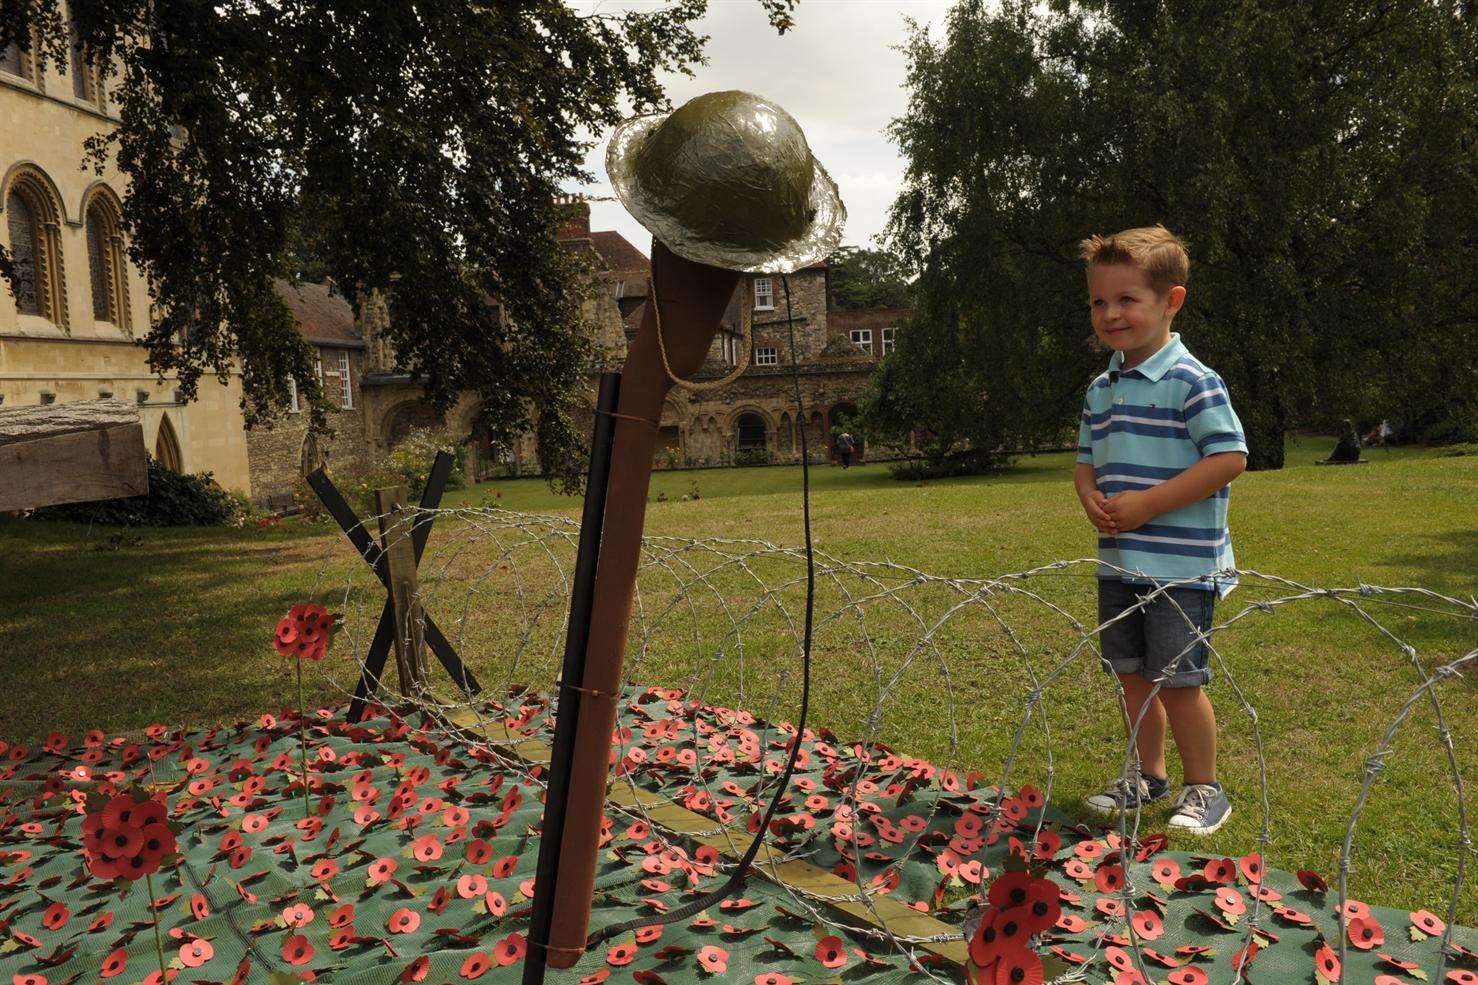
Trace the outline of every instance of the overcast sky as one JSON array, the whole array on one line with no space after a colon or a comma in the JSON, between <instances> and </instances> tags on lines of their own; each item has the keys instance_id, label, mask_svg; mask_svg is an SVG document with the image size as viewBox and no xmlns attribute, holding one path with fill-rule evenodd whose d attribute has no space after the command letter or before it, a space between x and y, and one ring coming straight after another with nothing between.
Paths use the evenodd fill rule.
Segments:
<instances>
[{"instance_id":1,"label":"overcast sky","mask_svg":"<svg viewBox=\"0 0 1478 985\"><path fill-rule=\"evenodd\" d=\"M710 0L709 12L695 27L710 38L706 48L709 65L694 67L694 78L671 74L662 79L674 107L703 92L731 89L749 90L777 102L801 123L811 149L837 182L849 216L842 243L871 247L873 236L881 231L901 180L903 161L883 130L906 109L905 58L895 47L905 38L905 16L931 26L931 36L940 37L945 16L954 0L800 0L794 11L795 28L779 37L756 0ZM616 202L591 202L591 229L616 229L645 253L650 253L650 235ZM613 195L603 167L608 134L602 134L585 165L598 178L593 185L567 189L595 196ZM583 12L659 6L642 0L567 0Z\"/></svg>"}]
</instances>

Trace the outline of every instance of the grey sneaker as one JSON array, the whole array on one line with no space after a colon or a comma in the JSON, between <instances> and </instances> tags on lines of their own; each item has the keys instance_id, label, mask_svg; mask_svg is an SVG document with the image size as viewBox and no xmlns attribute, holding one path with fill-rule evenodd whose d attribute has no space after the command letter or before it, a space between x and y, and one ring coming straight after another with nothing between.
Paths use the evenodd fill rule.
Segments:
<instances>
[{"instance_id":1,"label":"grey sneaker","mask_svg":"<svg viewBox=\"0 0 1478 985\"><path fill-rule=\"evenodd\" d=\"M1103 791L1085 798L1083 804L1089 811L1102 816L1113 816L1126 809L1130 810L1169 797L1170 787L1168 778L1147 775L1139 778L1136 790L1126 779L1118 778L1108 783Z\"/></svg>"},{"instance_id":2,"label":"grey sneaker","mask_svg":"<svg viewBox=\"0 0 1478 985\"><path fill-rule=\"evenodd\" d=\"M1167 824L1172 830L1197 835L1208 835L1219 829L1230 816L1232 809L1228 798L1220 784L1190 784L1183 788L1172 804L1172 815Z\"/></svg>"}]
</instances>

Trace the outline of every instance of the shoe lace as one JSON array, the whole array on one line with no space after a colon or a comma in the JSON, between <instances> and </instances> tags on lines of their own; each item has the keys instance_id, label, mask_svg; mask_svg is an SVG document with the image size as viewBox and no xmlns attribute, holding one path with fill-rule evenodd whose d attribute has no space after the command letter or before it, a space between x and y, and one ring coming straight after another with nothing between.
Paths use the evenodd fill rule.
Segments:
<instances>
[{"instance_id":1,"label":"shoe lace","mask_svg":"<svg viewBox=\"0 0 1478 985\"><path fill-rule=\"evenodd\" d=\"M1178 808L1196 816L1204 816L1208 808L1215 789L1209 786L1197 784L1189 786L1185 789L1180 798Z\"/></svg>"}]
</instances>

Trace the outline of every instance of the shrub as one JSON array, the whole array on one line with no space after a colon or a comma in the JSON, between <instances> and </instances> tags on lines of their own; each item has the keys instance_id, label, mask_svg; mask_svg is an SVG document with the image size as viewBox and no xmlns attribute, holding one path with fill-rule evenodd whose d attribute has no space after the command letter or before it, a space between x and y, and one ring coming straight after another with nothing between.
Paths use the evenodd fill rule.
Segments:
<instances>
[{"instance_id":1,"label":"shrub","mask_svg":"<svg viewBox=\"0 0 1478 985\"><path fill-rule=\"evenodd\" d=\"M45 507L31 514L33 519L73 521L126 526L200 526L241 525L248 514L237 497L223 489L213 478L212 473L180 474L149 457L148 462L149 493L145 495L119 499Z\"/></svg>"},{"instance_id":2,"label":"shrub","mask_svg":"<svg viewBox=\"0 0 1478 985\"><path fill-rule=\"evenodd\" d=\"M739 466L764 465L771 464L771 453L767 448L756 447L740 449L734 454L734 465Z\"/></svg>"},{"instance_id":3,"label":"shrub","mask_svg":"<svg viewBox=\"0 0 1478 985\"><path fill-rule=\"evenodd\" d=\"M465 449L445 430L414 428L404 440L388 453L382 463L383 470L396 475L398 483L404 484L411 496L417 496L426 482L438 452L444 450L453 455L454 464L446 486L447 489L459 489L465 485Z\"/></svg>"}]
</instances>

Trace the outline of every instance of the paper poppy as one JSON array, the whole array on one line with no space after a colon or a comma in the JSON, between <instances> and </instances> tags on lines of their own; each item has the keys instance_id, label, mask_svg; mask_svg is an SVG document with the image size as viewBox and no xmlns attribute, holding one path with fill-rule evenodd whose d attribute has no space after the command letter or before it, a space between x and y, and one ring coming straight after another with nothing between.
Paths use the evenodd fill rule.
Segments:
<instances>
[{"instance_id":1,"label":"paper poppy","mask_svg":"<svg viewBox=\"0 0 1478 985\"><path fill-rule=\"evenodd\" d=\"M354 920L356 910L354 903L346 903L334 910L329 917L329 926L335 928L342 928L350 926Z\"/></svg>"},{"instance_id":2,"label":"paper poppy","mask_svg":"<svg viewBox=\"0 0 1478 985\"><path fill-rule=\"evenodd\" d=\"M1264 867L1260 853L1251 853L1240 858L1238 862L1239 869L1246 880L1252 884L1260 883L1264 874Z\"/></svg>"},{"instance_id":3,"label":"paper poppy","mask_svg":"<svg viewBox=\"0 0 1478 985\"><path fill-rule=\"evenodd\" d=\"M1232 916L1240 916L1246 912L1246 907L1244 899L1239 891L1226 885L1217 889L1215 899L1216 906L1225 913Z\"/></svg>"},{"instance_id":4,"label":"paper poppy","mask_svg":"<svg viewBox=\"0 0 1478 985\"><path fill-rule=\"evenodd\" d=\"M401 907L394 911L387 920L386 927L391 933L400 934L413 932L420 926L420 914L406 907Z\"/></svg>"},{"instance_id":5,"label":"paper poppy","mask_svg":"<svg viewBox=\"0 0 1478 985\"><path fill-rule=\"evenodd\" d=\"M1075 914L1070 914L1063 912L1055 924L1055 928L1070 933L1079 933L1086 929L1087 924L1083 918Z\"/></svg>"},{"instance_id":6,"label":"paper poppy","mask_svg":"<svg viewBox=\"0 0 1478 985\"><path fill-rule=\"evenodd\" d=\"M1362 950L1371 950L1384 944L1385 940L1383 928L1374 917L1355 917L1347 922L1347 935L1351 943L1356 947Z\"/></svg>"},{"instance_id":7,"label":"paper poppy","mask_svg":"<svg viewBox=\"0 0 1478 985\"><path fill-rule=\"evenodd\" d=\"M1171 985L1207 985L1208 976L1202 969L1192 966L1185 966L1171 971L1167 977Z\"/></svg>"},{"instance_id":8,"label":"paper poppy","mask_svg":"<svg viewBox=\"0 0 1478 985\"><path fill-rule=\"evenodd\" d=\"M706 945L697 952L697 960L704 971L713 974L723 974L727 969L728 952L724 949L713 945Z\"/></svg>"},{"instance_id":9,"label":"paper poppy","mask_svg":"<svg viewBox=\"0 0 1478 985\"><path fill-rule=\"evenodd\" d=\"M496 891L490 891L485 898L484 904L487 911L491 916L501 916L506 912L507 904L505 897L500 893Z\"/></svg>"},{"instance_id":10,"label":"paper poppy","mask_svg":"<svg viewBox=\"0 0 1478 985\"><path fill-rule=\"evenodd\" d=\"M312 945L304 935L296 934L285 939L282 948L282 956L284 960L293 965L304 965L313 959L315 951Z\"/></svg>"},{"instance_id":11,"label":"paper poppy","mask_svg":"<svg viewBox=\"0 0 1478 985\"><path fill-rule=\"evenodd\" d=\"M1478 974L1466 969L1450 969L1445 976L1446 980L1453 983L1453 985L1478 985Z\"/></svg>"},{"instance_id":12,"label":"paper poppy","mask_svg":"<svg viewBox=\"0 0 1478 985\"><path fill-rule=\"evenodd\" d=\"M610 976L611 972L609 968L600 968L595 971L579 979L577 985L599 985L607 980Z\"/></svg>"},{"instance_id":13,"label":"paper poppy","mask_svg":"<svg viewBox=\"0 0 1478 985\"><path fill-rule=\"evenodd\" d=\"M128 955L125 948L120 947L113 951L104 959L99 973L101 977L106 978L114 977L120 974L126 969L128 961Z\"/></svg>"},{"instance_id":14,"label":"paper poppy","mask_svg":"<svg viewBox=\"0 0 1478 985\"><path fill-rule=\"evenodd\" d=\"M510 966L523 959L526 953L527 947L526 941L523 935L514 932L499 942L494 949L494 956L499 966Z\"/></svg>"},{"instance_id":15,"label":"paper poppy","mask_svg":"<svg viewBox=\"0 0 1478 985\"><path fill-rule=\"evenodd\" d=\"M637 948L635 944L623 943L614 946L608 949L606 957L607 963L614 967L622 967L630 964L637 954Z\"/></svg>"},{"instance_id":16,"label":"paper poppy","mask_svg":"<svg viewBox=\"0 0 1478 985\"><path fill-rule=\"evenodd\" d=\"M468 956L461 965L460 976L466 979L474 980L482 976L491 966L492 962L488 954L479 950Z\"/></svg>"},{"instance_id":17,"label":"paper poppy","mask_svg":"<svg viewBox=\"0 0 1478 985\"><path fill-rule=\"evenodd\" d=\"M1410 920L1413 927L1420 932L1429 936L1437 936L1443 934L1446 928L1445 922L1428 910L1420 910L1411 913Z\"/></svg>"},{"instance_id":18,"label":"paper poppy","mask_svg":"<svg viewBox=\"0 0 1478 985\"><path fill-rule=\"evenodd\" d=\"M1236 864L1229 858L1208 860L1203 870L1204 878L1213 883L1230 883L1236 876Z\"/></svg>"},{"instance_id":19,"label":"paper poppy","mask_svg":"<svg viewBox=\"0 0 1478 985\"><path fill-rule=\"evenodd\" d=\"M312 908L304 904L294 904L284 909L281 915L283 922L288 926L296 929L305 926L313 921L315 914Z\"/></svg>"},{"instance_id":20,"label":"paper poppy","mask_svg":"<svg viewBox=\"0 0 1478 985\"><path fill-rule=\"evenodd\" d=\"M210 960L214 955L213 947L209 941L199 938L193 938L179 949L179 959L184 966L194 968L202 966Z\"/></svg>"},{"instance_id":21,"label":"paper poppy","mask_svg":"<svg viewBox=\"0 0 1478 985\"><path fill-rule=\"evenodd\" d=\"M1044 978L1044 970L1040 958L1031 950L1022 945L1008 950L1000 956L995 966L994 981L996 985L1042 985Z\"/></svg>"},{"instance_id":22,"label":"paper poppy","mask_svg":"<svg viewBox=\"0 0 1478 985\"><path fill-rule=\"evenodd\" d=\"M1146 909L1135 912L1131 920L1131 924L1139 937L1150 941L1158 939L1163 933L1163 923L1159 914L1153 910Z\"/></svg>"},{"instance_id":23,"label":"paper poppy","mask_svg":"<svg viewBox=\"0 0 1478 985\"><path fill-rule=\"evenodd\" d=\"M42 924L47 930L54 931L63 928L70 918L70 912L64 904L58 901L51 904L44 912L42 918Z\"/></svg>"},{"instance_id":24,"label":"paper poppy","mask_svg":"<svg viewBox=\"0 0 1478 985\"><path fill-rule=\"evenodd\" d=\"M1306 913L1290 907L1275 907L1272 912L1280 919L1292 924L1300 926L1312 926L1312 918Z\"/></svg>"},{"instance_id":25,"label":"paper poppy","mask_svg":"<svg viewBox=\"0 0 1478 985\"><path fill-rule=\"evenodd\" d=\"M1043 932L1053 927L1061 916L1061 907L1059 902L1060 890L1056 883L1048 879L1033 880L1028 889L1027 900L1024 906L1027 932L1030 934Z\"/></svg>"},{"instance_id":26,"label":"paper poppy","mask_svg":"<svg viewBox=\"0 0 1478 985\"><path fill-rule=\"evenodd\" d=\"M404 969L399 978L400 982L404 983L424 981L429 971L429 957L422 955L417 957Z\"/></svg>"},{"instance_id":27,"label":"paper poppy","mask_svg":"<svg viewBox=\"0 0 1478 985\"><path fill-rule=\"evenodd\" d=\"M1125 880L1123 866L1116 864L1103 864L1095 871L1094 882L1098 890L1103 893L1112 893L1123 887Z\"/></svg>"},{"instance_id":28,"label":"paper poppy","mask_svg":"<svg viewBox=\"0 0 1478 985\"><path fill-rule=\"evenodd\" d=\"M663 931L663 927L660 923L639 928L635 932L635 939L640 944L653 943L661 938Z\"/></svg>"},{"instance_id":29,"label":"paper poppy","mask_svg":"<svg viewBox=\"0 0 1478 985\"><path fill-rule=\"evenodd\" d=\"M389 880L397 870L398 864L395 859L387 857L381 857L370 865L368 873L369 884L373 886L381 884Z\"/></svg>"},{"instance_id":30,"label":"paper poppy","mask_svg":"<svg viewBox=\"0 0 1478 985\"><path fill-rule=\"evenodd\" d=\"M35 974L22 974L18 973L12 977L12 985L48 985L48 980L45 975Z\"/></svg>"},{"instance_id":31,"label":"paper poppy","mask_svg":"<svg viewBox=\"0 0 1478 985\"><path fill-rule=\"evenodd\" d=\"M1028 890L1032 883L1032 878L1026 871L1005 872L993 882L988 893L988 901L991 906L1001 909L1024 905L1028 896Z\"/></svg>"},{"instance_id":32,"label":"paper poppy","mask_svg":"<svg viewBox=\"0 0 1478 985\"><path fill-rule=\"evenodd\" d=\"M1368 918L1372 915L1369 905L1359 900L1351 899L1347 899L1343 905L1342 911L1347 920L1358 918Z\"/></svg>"},{"instance_id":33,"label":"paper poppy","mask_svg":"<svg viewBox=\"0 0 1478 985\"><path fill-rule=\"evenodd\" d=\"M1331 982L1339 981L1341 974L1341 964L1335 951L1326 942L1321 944L1315 956L1316 971L1324 979Z\"/></svg>"},{"instance_id":34,"label":"paper poppy","mask_svg":"<svg viewBox=\"0 0 1478 985\"><path fill-rule=\"evenodd\" d=\"M754 985L793 985L792 980L787 975L771 972L756 975L754 979Z\"/></svg>"}]
</instances>

